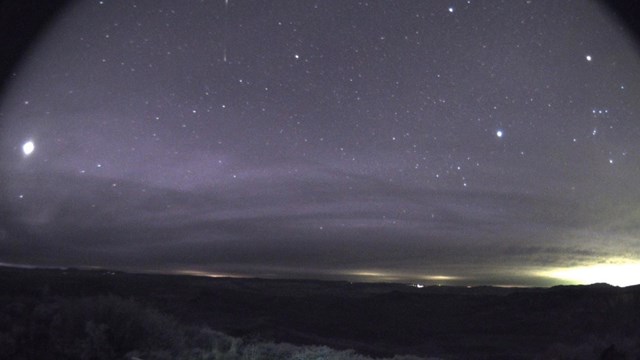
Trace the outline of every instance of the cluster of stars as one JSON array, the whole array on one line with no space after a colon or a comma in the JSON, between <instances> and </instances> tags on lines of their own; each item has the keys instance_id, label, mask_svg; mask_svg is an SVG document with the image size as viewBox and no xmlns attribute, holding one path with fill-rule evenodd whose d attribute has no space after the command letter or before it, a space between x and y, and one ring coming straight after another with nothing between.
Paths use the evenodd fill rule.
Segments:
<instances>
[{"instance_id":1,"label":"cluster of stars","mask_svg":"<svg viewBox=\"0 0 640 360\"><path fill-rule=\"evenodd\" d=\"M227 110L227 103L212 104L210 100L214 100L222 91L216 90L214 84L205 84L204 96L200 96L200 100L205 101L197 106L191 105L190 113L194 116L190 119L180 116L184 120L190 120L179 123L179 127L183 129L190 129L190 133L193 139L201 139L201 134L196 130L199 122L215 116L214 107ZM449 172L442 169L452 168L452 164L434 164L432 155L427 148L422 151L418 150L423 146L414 137L404 136L391 136L392 143L402 143L408 145L409 149L404 152L408 154L415 154L417 162L409 160L413 169L419 173L428 172L428 178L434 175L436 179L441 179L440 173ZM330 140L326 141L324 136L320 136L315 142L307 136L296 139L299 135L305 133L305 124L298 120L286 124L287 132L283 126L279 129L278 134L282 139L277 141L267 140L263 142L265 147L271 147L275 145L292 144L296 147L304 145L309 147L299 152L304 157L313 152L318 143L336 143ZM344 77L351 86L355 86L353 91L354 99L359 101L363 99L364 91L356 85L367 80L367 76L363 74L361 69L355 74L345 73ZM349 153L345 150L347 143L334 146L339 152L341 159L348 159L352 162L361 157L357 152L359 146L349 146L353 152ZM430 103L443 106L447 105L447 97L442 94L437 96L427 96L424 104L420 107L420 111L426 111L431 108ZM410 117L420 116L416 109L405 109L403 114L397 110L393 112L394 122L401 122L403 116ZM277 21L278 26L283 28L286 24L290 25L294 35L299 35L298 24L292 21ZM266 93L271 93L270 89L287 87L284 83L274 84L260 84ZM272 111L269 107L262 105L269 101L268 95L261 100L262 104L259 107L263 117ZM238 77L236 82L244 87L251 86L253 82L259 85L260 81L250 81L243 77ZM176 49L166 49L165 53L170 56L178 51L183 51L189 46L186 44L179 44ZM594 108L591 112L595 115L601 116L609 113L609 109L603 108ZM152 130L151 135L155 141L164 143L168 140L161 138L157 130ZM29 155L33 150L33 143L25 143L23 149L24 155ZM305 64L312 64L311 60L315 61L322 59L323 55L311 54L310 58L305 60ZM506 134L502 127L493 131L496 138L503 139ZM345 101L344 96L335 92L337 105L343 105ZM498 113L505 104L490 105L491 111ZM115 22L105 31L113 31L120 27L120 22ZM446 136L434 136L429 137L436 143L441 142ZM109 54L101 54L100 58L102 63L108 63ZM294 61L303 59L297 50L292 56ZM509 95L504 97L508 104L518 100ZM158 121L157 126L164 126L160 121L161 115L156 115L152 118ZM404 176L409 173L401 166L397 171ZM534 98L530 97L524 103L531 105L535 104ZM443 79L443 73L439 70L434 76L438 79ZM456 10L453 5L446 8L449 13L453 14ZM377 37L385 42L390 36L384 34ZM173 10L169 11L161 10L161 14L178 14ZM586 62L592 62L592 54L585 54ZM154 106L153 102L145 99L145 104L150 107ZM594 137L598 132L598 127L594 127L591 132ZM516 153L523 156L525 152L517 148ZM467 187L468 183L463 176L462 186ZM102 35L106 38L110 38L112 34L108 32ZM393 99L399 98L392 92L389 97ZM225 44L224 56L227 61L227 48ZM230 178L237 179L237 174L229 174ZM488 117L491 121L496 115L490 113ZM130 151L136 151L137 146L130 146ZM316 50L317 46L311 44L308 48ZM154 64L150 63L148 68L157 68ZM410 35L404 34L403 39L409 39ZM396 87L400 85L401 81L395 80ZM360 122L355 122L356 129L360 127ZM124 66L127 62L125 58L120 64ZM353 49L357 54L363 49ZM244 106L251 105L249 101L245 101ZM373 131L373 137L378 136L378 132ZM31 101L25 100L24 104L29 105ZM87 170L81 169L80 173L85 174ZM577 143L577 138L573 137L572 142ZM487 49L487 44L482 44L483 49ZM467 1L467 6L471 6L471 1ZM298 44L303 44L303 40L298 40ZM198 108L204 108L204 112L199 111ZM477 167L480 167L480 163L476 161ZM304 71L309 75L311 70ZM361 144L367 141L356 141ZM188 174L193 174L193 171L189 170ZM454 73L446 77L451 78ZM140 135L134 137L139 140ZM509 127L515 126L512 122ZM226 11L224 16L229 16ZM298 117L299 113L292 116ZM95 167L100 168L100 163ZM106 4L100 1L100 5ZM226 27L224 31L230 31ZM179 103L177 107L183 107ZM173 154L179 154L175 150ZM393 182L393 176L389 180ZM416 35L421 32L415 31ZM376 139L369 139L370 142ZM143 25L138 22L138 26ZM230 60L230 64L235 63ZM551 108L551 103L547 104ZM485 131L490 130L485 127ZM612 158L609 163L613 163Z\"/></svg>"},{"instance_id":2,"label":"cluster of stars","mask_svg":"<svg viewBox=\"0 0 640 360\"><path fill-rule=\"evenodd\" d=\"M381 2L377 7L368 2L301 3L295 6L259 4L270 11L254 14L255 1L176 2L155 7L104 1L83 3L87 14L100 14L94 18L65 20L64 41L47 47L51 53L37 58L43 69L30 71L10 110L5 117L25 120L24 126L16 126L10 147L21 171L68 172L84 184L97 183L104 192L103 202L87 201L94 212L118 208L123 194L145 200L161 188L169 198L190 198L192 190L214 193L224 211L202 210L212 218L234 215L253 219L273 208L303 213L310 229L337 231L361 220L363 226L420 227L420 240L439 224L479 218L477 228L469 227L460 238L489 229L495 236L495 216L510 210L501 194L537 199L583 195L602 191L614 175L628 182L638 150L630 122L636 111L637 77L622 66L621 52L610 52L612 38L592 31L592 23L582 24L578 15L559 15L534 2L503 2L487 8L468 0L441 4L420 1L413 6ZM14 187L10 197L24 205L35 198L23 185ZM161 204L175 213L202 205L193 199L181 204ZM524 232L544 227L521 219ZM514 213L539 214L541 209L518 208ZM289 217L288 212L263 221L270 224ZM571 23L572 37L556 37ZM285 189L276 202L267 195ZM338 202L336 215L325 209ZM340 219L330 223L327 213Z\"/></svg>"}]
</instances>

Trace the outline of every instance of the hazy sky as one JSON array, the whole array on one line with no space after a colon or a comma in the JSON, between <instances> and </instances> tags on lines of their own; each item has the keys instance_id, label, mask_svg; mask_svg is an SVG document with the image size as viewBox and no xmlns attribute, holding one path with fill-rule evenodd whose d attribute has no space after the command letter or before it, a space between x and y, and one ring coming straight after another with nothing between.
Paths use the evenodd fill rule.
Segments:
<instances>
[{"instance_id":1,"label":"hazy sky","mask_svg":"<svg viewBox=\"0 0 640 360\"><path fill-rule=\"evenodd\" d=\"M296 277L462 284L545 285L570 281L540 272L559 268L640 261L640 52L621 24L591 1L386 1L304 0L110 1L80 1L65 12L25 57L0 105L0 263L58 266L93 266L143 271L175 271L270 277Z\"/></svg>"}]
</instances>

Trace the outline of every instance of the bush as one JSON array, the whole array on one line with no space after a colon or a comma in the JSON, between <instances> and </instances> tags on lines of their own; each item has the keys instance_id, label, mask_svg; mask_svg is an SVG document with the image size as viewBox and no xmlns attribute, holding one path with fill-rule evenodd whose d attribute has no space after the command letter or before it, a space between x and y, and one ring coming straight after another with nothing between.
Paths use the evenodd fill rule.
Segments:
<instances>
[{"instance_id":1,"label":"bush","mask_svg":"<svg viewBox=\"0 0 640 360\"><path fill-rule=\"evenodd\" d=\"M0 359L36 359L40 360L55 359L104 360L118 359L139 360L309 360L373 360L368 357L354 353L352 350L340 351L323 346L297 346L285 343L249 341L229 336L205 327L185 327L172 318L137 302L110 295L80 298L63 298L23 299L19 302L10 302L1 309L0 318L4 321L0 328ZM414 357L396 357L391 360L418 360Z\"/></svg>"}]
</instances>

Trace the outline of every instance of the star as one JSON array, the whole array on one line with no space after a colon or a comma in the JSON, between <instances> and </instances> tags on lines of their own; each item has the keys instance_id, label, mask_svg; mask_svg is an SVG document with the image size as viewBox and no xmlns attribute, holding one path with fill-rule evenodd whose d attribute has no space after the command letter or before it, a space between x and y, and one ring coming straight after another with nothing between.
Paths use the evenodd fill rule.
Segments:
<instances>
[{"instance_id":1,"label":"star","mask_svg":"<svg viewBox=\"0 0 640 360\"><path fill-rule=\"evenodd\" d=\"M480 258L473 266L519 265L519 258L486 253L482 244L491 241L502 247L546 248L571 225L585 225L579 231L599 233L579 244L596 249L608 228L590 224L591 209L606 224L640 198L640 188L628 186L592 199L586 195L614 186L633 184L635 169L640 169L640 142L635 141L634 115L640 113L636 83L639 66L628 48L616 25L594 28L588 20L600 17L581 2L533 6L535 1L505 2L486 10L475 1L420 2L420 6L392 2L350 4L339 0L324 10L321 2L269 8L269 16L253 16L257 1L176 2L167 9L137 2L136 16L111 17L133 11L132 3L94 0L78 8L78 16L65 21L65 31L51 34L54 43L34 49L25 65L17 67L2 111L6 156L0 157L0 186L8 195L7 206L20 226L46 235L47 239L14 243L34 253L31 263L58 238L86 236L87 243L118 238L122 229L133 235L100 254L103 264L168 269L186 258L216 264L242 267L250 276L259 267L297 270L298 263L310 274L326 264L340 264L341 270L356 266L373 267L396 261L387 249L417 253L397 266L412 273L427 271L422 263L429 260L429 267L465 265L448 244ZM177 246L156 248L152 266L138 250L152 246L157 232ZM82 253L61 247L51 262L83 263ZM268 260L242 256L237 246L250 248L259 242ZM198 13L219 15L219 22L197 21L182 23L182 15ZM571 20L582 35L552 38L566 29L568 12L580 14ZM278 238L299 239L311 249L324 249L309 262L304 248ZM561 78L538 73L530 64L552 64ZM204 255L195 257L182 238L192 239ZM627 244L610 250L611 255L629 253ZM561 250L549 263L568 262ZM573 206L589 207L589 212L567 213ZM134 255L120 262L118 249ZM322 243L329 234L340 242ZM494 22L494 17L504 15L511 20ZM367 255L356 252L365 243ZM335 16L356 11L358 16ZM499 214L508 226L494 220ZM0 217L0 229L9 220ZM493 231L505 232L494 240ZM209 34L194 39L192 33Z\"/></svg>"},{"instance_id":2,"label":"star","mask_svg":"<svg viewBox=\"0 0 640 360\"><path fill-rule=\"evenodd\" d=\"M33 153L34 149L35 151L35 146L33 142L34 141L27 141L27 142L23 144L22 148L23 152L26 156L28 156Z\"/></svg>"}]
</instances>

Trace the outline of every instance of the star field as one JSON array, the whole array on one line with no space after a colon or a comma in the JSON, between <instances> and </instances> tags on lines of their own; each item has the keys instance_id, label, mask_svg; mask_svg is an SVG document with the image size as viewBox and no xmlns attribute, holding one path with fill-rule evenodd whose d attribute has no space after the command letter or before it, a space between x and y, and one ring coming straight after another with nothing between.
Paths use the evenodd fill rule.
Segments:
<instances>
[{"instance_id":1,"label":"star field","mask_svg":"<svg viewBox=\"0 0 640 360\"><path fill-rule=\"evenodd\" d=\"M144 271L200 271L231 275L409 281L442 278L465 284L551 284L562 280L536 276L540 268L640 261L640 187L640 125L640 54L623 27L594 3L579 1L441 1L394 3L378 1L106 1L83 1L69 8L24 60L1 104L0 167L4 220L0 221L1 263L61 266L95 266Z\"/></svg>"}]
</instances>

